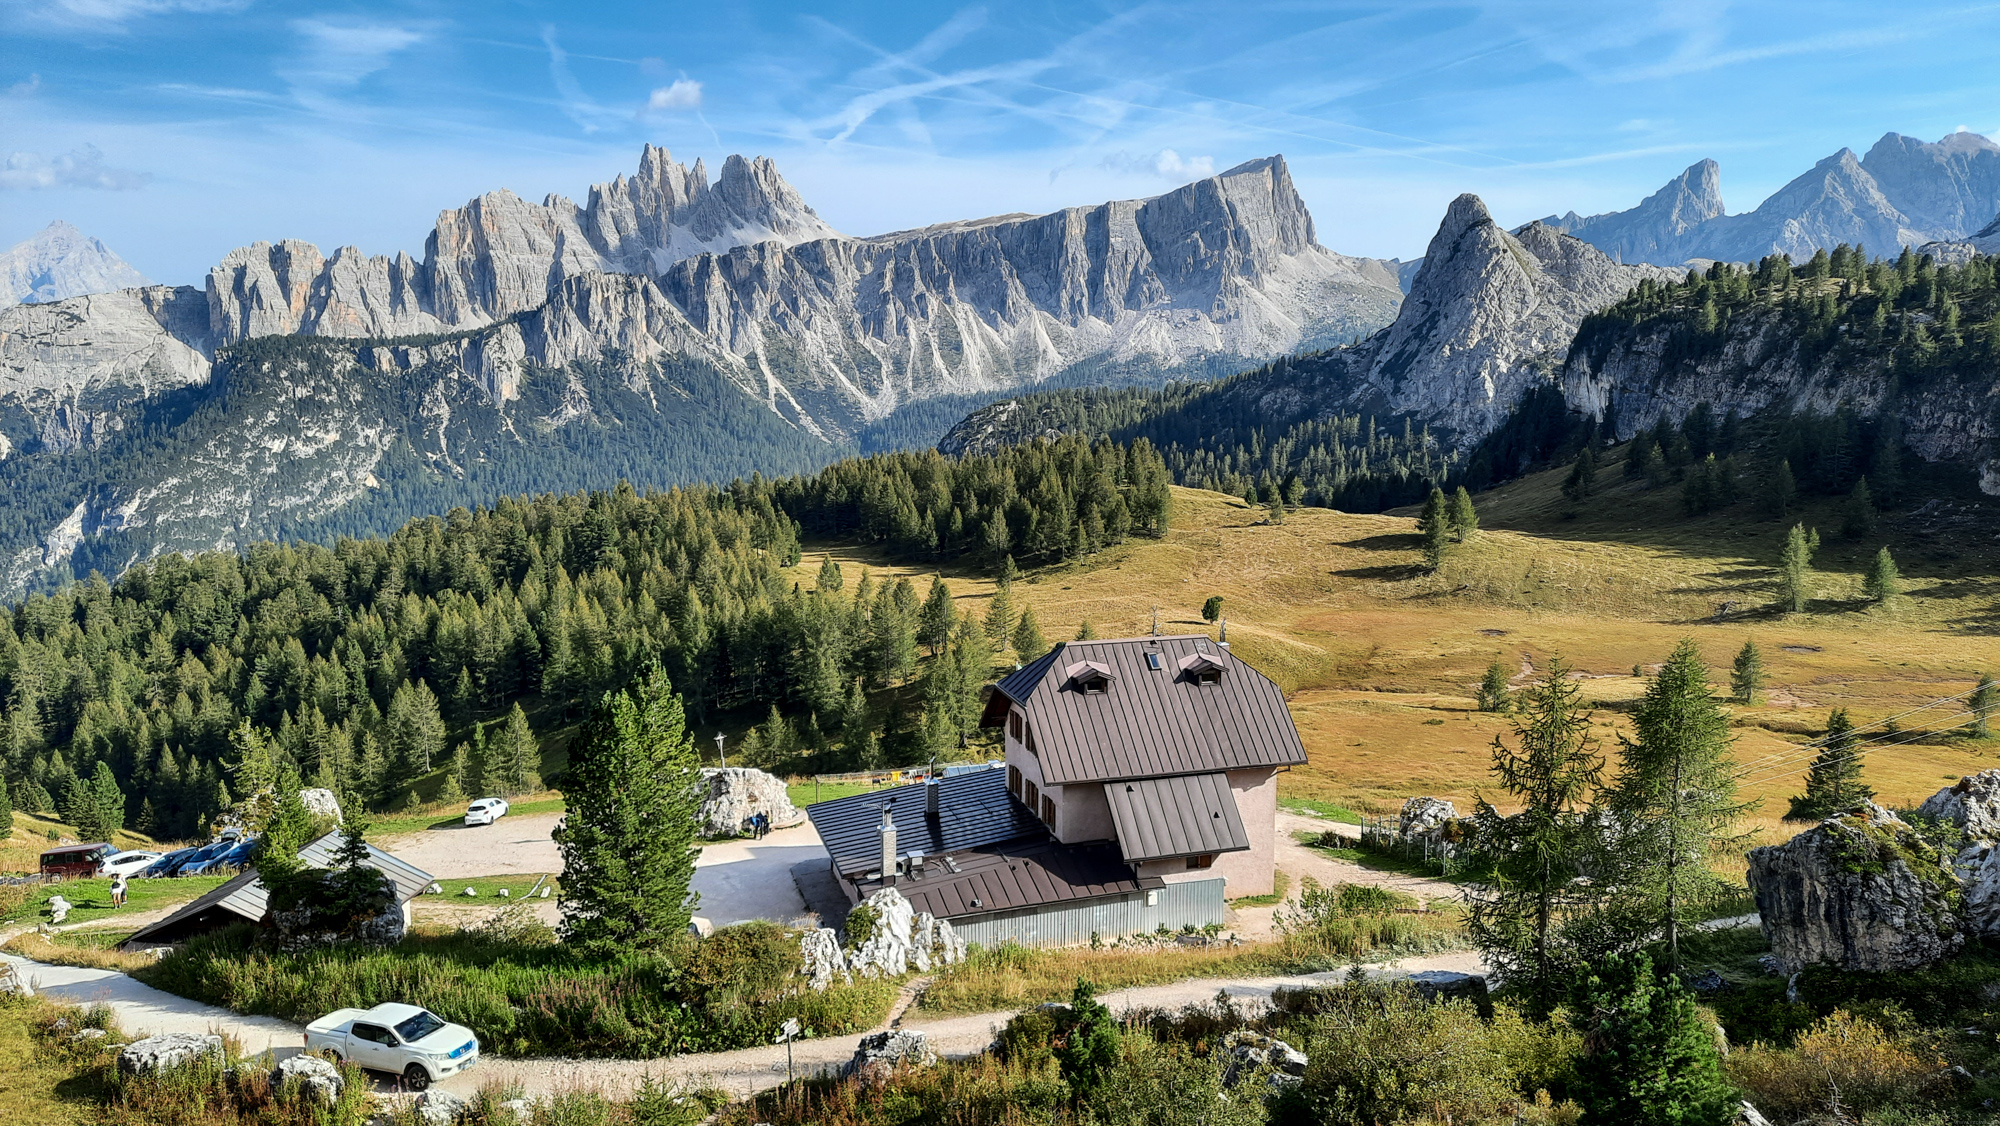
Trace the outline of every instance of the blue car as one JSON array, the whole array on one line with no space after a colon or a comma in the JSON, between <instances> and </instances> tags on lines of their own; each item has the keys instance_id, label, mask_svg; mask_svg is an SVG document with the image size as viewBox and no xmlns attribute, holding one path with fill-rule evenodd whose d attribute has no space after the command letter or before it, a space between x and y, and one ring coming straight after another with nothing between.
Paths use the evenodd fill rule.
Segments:
<instances>
[{"instance_id":1,"label":"blue car","mask_svg":"<svg viewBox=\"0 0 2000 1126\"><path fill-rule=\"evenodd\" d=\"M139 873L140 878L157 878L166 876L201 850L198 846L171 851Z\"/></svg>"},{"instance_id":2,"label":"blue car","mask_svg":"<svg viewBox=\"0 0 2000 1126\"><path fill-rule=\"evenodd\" d=\"M239 868L246 864L254 850L256 838L252 837L237 841L226 840L218 843L229 846L211 855L194 857L178 871L177 875L215 874L228 869Z\"/></svg>"},{"instance_id":3,"label":"blue car","mask_svg":"<svg viewBox=\"0 0 2000 1126\"><path fill-rule=\"evenodd\" d=\"M189 854L178 862L168 867L160 874L169 877L189 874L189 869L195 865L218 856L235 846L235 841L217 841L192 850Z\"/></svg>"}]
</instances>

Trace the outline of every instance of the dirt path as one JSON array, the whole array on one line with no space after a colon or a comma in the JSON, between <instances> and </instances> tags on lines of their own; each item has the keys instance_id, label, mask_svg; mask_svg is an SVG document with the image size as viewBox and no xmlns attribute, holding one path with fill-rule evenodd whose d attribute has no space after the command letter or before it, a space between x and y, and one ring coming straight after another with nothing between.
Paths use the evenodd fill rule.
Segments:
<instances>
[{"instance_id":1,"label":"dirt path","mask_svg":"<svg viewBox=\"0 0 2000 1126\"><path fill-rule=\"evenodd\" d=\"M219 1032L236 1038L247 1053L274 1050L281 1056L296 1052L302 1043L303 1027L277 1018L245 1015L170 994L140 983L122 972L89 968L48 965L10 954L0 954L39 994L83 1004L105 1003L114 1010L123 1029L134 1035L170 1032L208 1033Z\"/></svg>"},{"instance_id":2,"label":"dirt path","mask_svg":"<svg viewBox=\"0 0 2000 1126\"><path fill-rule=\"evenodd\" d=\"M1331 830L1351 840L1359 840L1360 827L1280 809L1276 815L1275 857L1277 870L1290 875L1292 894L1296 894L1303 877L1309 876L1324 886L1339 883L1361 884L1384 887L1411 894L1422 900L1457 899L1460 893L1458 886L1442 879L1374 869L1308 847L1297 840L1299 834L1316 834ZM1261 940L1276 936L1273 919L1277 906L1232 908L1228 927L1247 940Z\"/></svg>"}]
</instances>

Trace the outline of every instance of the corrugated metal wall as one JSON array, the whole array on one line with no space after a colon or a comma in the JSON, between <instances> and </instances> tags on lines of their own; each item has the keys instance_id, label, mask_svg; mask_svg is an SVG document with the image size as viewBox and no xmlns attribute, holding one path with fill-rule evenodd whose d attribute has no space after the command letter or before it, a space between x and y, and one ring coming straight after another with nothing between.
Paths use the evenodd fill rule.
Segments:
<instances>
[{"instance_id":1,"label":"corrugated metal wall","mask_svg":"<svg viewBox=\"0 0 2000 1126\"><path fill-rule=\"evenodd\" d=\"M1098 900L1078 905L1059 905L990 915L951 924L956 932L967 940L990 948L1009 941L1026 946L1059 946L1088 944L1094 934L1106 942L1128 934L1151 932L1163 925L1170 931L1223 923L1225 912L1224 891L1225 879L1170 883L1157 890L1157 905L1147 906L1147 892L1140 891L1124 897Z\"/></svg>"}]
</instances>

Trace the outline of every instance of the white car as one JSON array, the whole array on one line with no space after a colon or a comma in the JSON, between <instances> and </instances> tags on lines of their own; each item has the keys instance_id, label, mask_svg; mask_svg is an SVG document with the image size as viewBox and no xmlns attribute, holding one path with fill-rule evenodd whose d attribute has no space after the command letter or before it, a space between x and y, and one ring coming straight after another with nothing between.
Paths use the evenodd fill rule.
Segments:
<instances>
[{"instance_id":1,"label":"white car","mask_svg":"<svg viewBox=\"0 0 2000 1126\"><path fill-rule=\"evenodd\" d=\"M507 801L501 798L494 797L478 799L469 804L463 823L468 826L490 825L506 814L509 808Z\"/></svg>"},{"instance_id":2,"label":"white car","mask_svg":"<svg viewBox=\"0 0 2000 1126\"><path fill-rule=\"evenodd\" d=\"M399 1075L408 1089L420 1092L436 1081L474 1066L480 1054L476 1036L464 1026L453 1024L418 1006L389 1002L367 1009L339 1009L310 1023L305 1030L305 1050L353 1062L362 1068Z\"/></svg>"},{"instance_id":3,"label":"white car","mask_svg":"<svg viewBox=\"0 0 2000 1126\"><path fill-rule=\"evenodd\" d=\"M102 876L109 878L121 875L133 877L163 857L164 853L136 850L115 853L103 861L100 869Z\"/></svg>"}]
</instances>

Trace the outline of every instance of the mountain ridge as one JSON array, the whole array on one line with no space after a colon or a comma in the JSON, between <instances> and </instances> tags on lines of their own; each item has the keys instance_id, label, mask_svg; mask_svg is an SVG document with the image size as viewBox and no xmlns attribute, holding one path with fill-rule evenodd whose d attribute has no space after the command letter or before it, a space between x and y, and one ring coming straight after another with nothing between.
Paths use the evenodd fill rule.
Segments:
<instances>
[{"instance_id":1,"label":"mountain ridge","mask_svg":"<svg viewBox=\"0 0 2000 1126\"><path fill-rule=\"evenodd\" d=\"M41 303L111 290L148 286L153 283L100 241L59 218L30 238L0 253L0 308L24 302Z\"/></svg>"}]
</instances>

